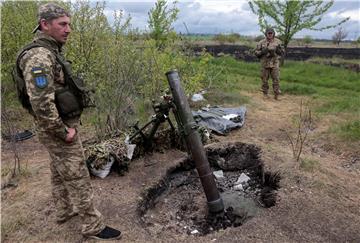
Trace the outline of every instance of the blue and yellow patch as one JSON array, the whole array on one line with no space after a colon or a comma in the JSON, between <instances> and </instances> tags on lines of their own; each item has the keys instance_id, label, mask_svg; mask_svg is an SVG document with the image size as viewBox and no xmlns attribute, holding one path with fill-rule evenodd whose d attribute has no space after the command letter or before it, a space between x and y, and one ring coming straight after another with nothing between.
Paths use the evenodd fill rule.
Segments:
<instances>
[{"instance_id":1,"label":"blue and yellow patch","mask_svg":"<svg viewBox=\"0 0 360 243\"><path fill-rule=\"evenodd\" d=\"M39 67L36 67L32 68L32 75L33 75L36 87L42 89L46 87L47 87L48 83L47 77L45 72L44 69L44 68Z\"/></svg>"}]
</instances>

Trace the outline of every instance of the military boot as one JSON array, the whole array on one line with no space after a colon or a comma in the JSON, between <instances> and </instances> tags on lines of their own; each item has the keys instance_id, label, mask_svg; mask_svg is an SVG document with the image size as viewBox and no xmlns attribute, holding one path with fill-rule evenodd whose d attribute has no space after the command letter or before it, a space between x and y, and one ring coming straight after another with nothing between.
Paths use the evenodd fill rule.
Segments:
<instances>
[{"instance_id":1,"label":"military boot","mask_svg":"<svg viewBox=\"0 0 360 243\"><path fill-rule=\"evenodd\" d=\"M279 94L274 94L274 98L275 100L279 100Z\"/></svg>"},{"instance_id":2,"label":"military boot","mask_svg":"<svg viewBox=\"0 0 360 243\"><path fill-rule=\"evenodd\" d=\"M107 241L120 239L121 237L122 236L120 231L115 229L108 226L106 226L102 231L97 234L92 236L88 236L88 238L99 240L102 240Z\"/></svg>"}]
</instances>

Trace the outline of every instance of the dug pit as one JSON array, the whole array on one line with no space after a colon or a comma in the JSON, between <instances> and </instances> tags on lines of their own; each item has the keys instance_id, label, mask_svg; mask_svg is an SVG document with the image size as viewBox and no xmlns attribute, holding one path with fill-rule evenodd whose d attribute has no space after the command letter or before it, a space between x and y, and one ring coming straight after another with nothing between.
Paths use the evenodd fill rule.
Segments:
<instances>
[{"instance_id":1,"label":"dug pit","mask_svg":"<svg viewBox=\"0 0 360 243\"><path fill-rule=\"evenodd\" d=\"M205 147L209 162L213 170L217 186L223 200L225 208L224 212L215 215L208 213L206 198L193 161L186 158L174 167L169 169L164 177L160 181L149 188L143 193L142 198L138 205L138 211L141 221L151 234L157 234L165 230L180 233L196 235L205 235L217 230L240 226L263 210L276 204L276 191L279 187L280 177L279 173L266 172L260 154L260 149L254 145L239 143L213 144Z\"/></svg>"}]
</instances>

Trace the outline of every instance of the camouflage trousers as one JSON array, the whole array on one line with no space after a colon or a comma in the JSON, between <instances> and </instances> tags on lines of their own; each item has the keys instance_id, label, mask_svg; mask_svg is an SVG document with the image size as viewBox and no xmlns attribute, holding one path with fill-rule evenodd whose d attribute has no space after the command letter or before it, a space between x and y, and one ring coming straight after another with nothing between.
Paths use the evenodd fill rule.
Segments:
<instances>
[{"instance_id":1,"label":"camouflage trousers","mask_svg":"<svg viewBox=\"0 0 360 243\"><path fill-rule=\"evenodd\" d=\"M93 206L93 193L90 180L89 172L85 163L85 158L80 136L76 135L75 141L70 144L65 143L63 140L45 132L39 130L38 135L40 142L47 148L51 159L50 163L52 190L52 193L57 213L58 220L66 219L73 211L74 205L78 210L78 212L81 217L83 223L82 228L82 234L86 236L95 235L105 228L102 214Z\"/></svg>"},{"instance_id":2,"label":"camouflage trousers","mask_svg":"<svg viewBox=\"0 0 360 243\"><path fill-rule=\"evenodd\" d=\"M268 81L271 75L272 81L272 83L274 94L278 95L280 94L280 90L279 79L280 73L279 68L267 68L263 67L261 70L262 88L262 90L264 94L268 94L269 86Z\"/></svg>"}]
</instances>

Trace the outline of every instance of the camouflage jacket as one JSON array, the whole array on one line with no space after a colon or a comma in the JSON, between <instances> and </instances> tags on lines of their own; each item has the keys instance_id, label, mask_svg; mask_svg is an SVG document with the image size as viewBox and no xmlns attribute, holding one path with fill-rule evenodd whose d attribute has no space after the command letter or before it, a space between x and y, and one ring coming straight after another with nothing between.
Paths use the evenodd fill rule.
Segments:
<instances>
[{"instance_id":1,"label":"camouflage jacket","mask_svg":"<svg viewBox=\"0 0 360 243\"><path fill-rule=\"evenodd\" d=\"M33 111L38 130L49 133L62 139L66 138L66 127L75 127L80 118L74 118L64 121L59 115L55 102L55 91L62 89L65 85L64 73L61 64L57 63L55 54L52 52L62 55L62 45L57 42L56 40L40 31L37 31L33 41L40 40L46 43L48 47L52 49L52 51L44 47L35 47L25 52L22 56L19 62L19 66L22 72L26 84L26 88Z\"/></svg>"},{"instance_id":2,"label":"camouflage jacket","mask_svg":"<svg viewBox=\"0 0 360 243\"><path fill-rule=\"evenodd\" d=\"M279 68L279 60L281 56L284 52L284 50L279 39L275 38L270 41L269 41L265 38L258 43L256 48L255 51L255 55L259 57L261 62L262 67L267 68Z\"/></svg>"}]
</instances>

